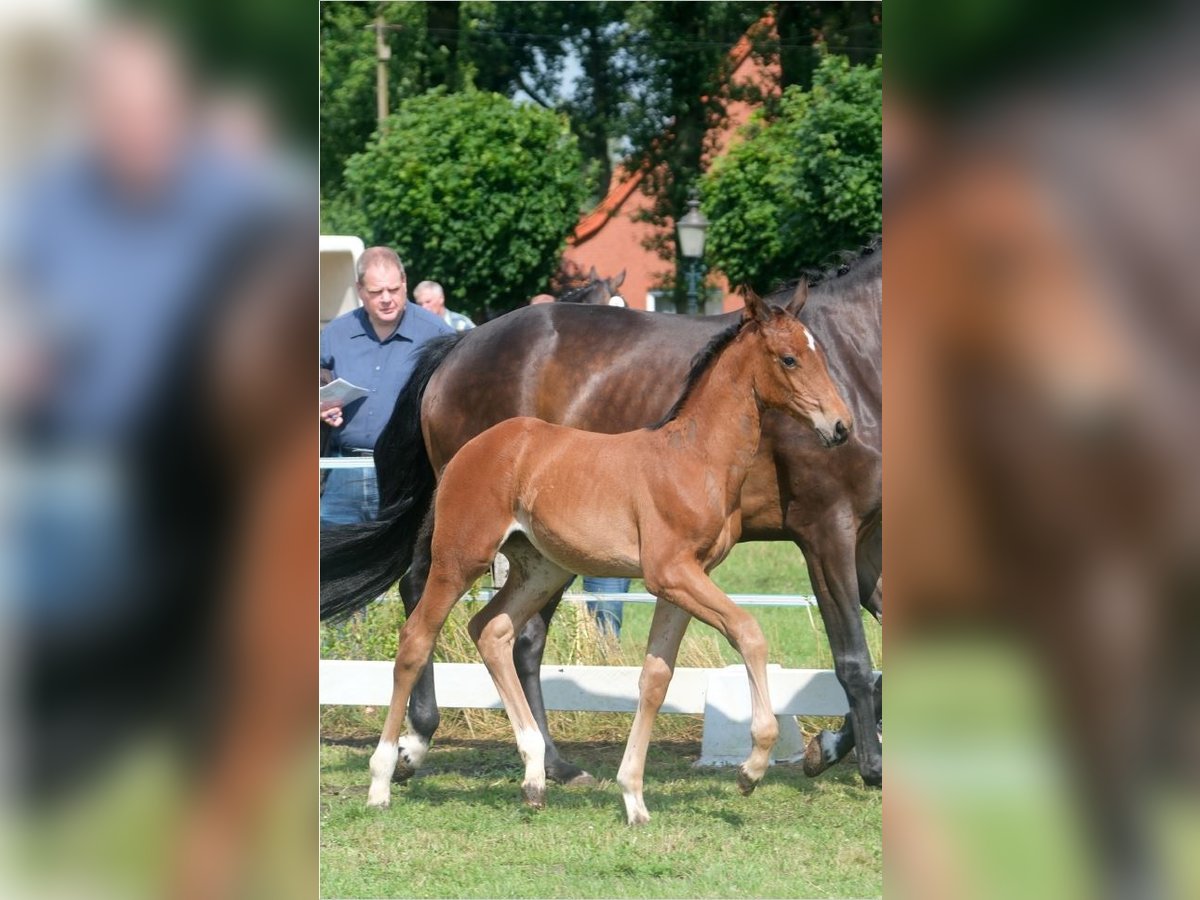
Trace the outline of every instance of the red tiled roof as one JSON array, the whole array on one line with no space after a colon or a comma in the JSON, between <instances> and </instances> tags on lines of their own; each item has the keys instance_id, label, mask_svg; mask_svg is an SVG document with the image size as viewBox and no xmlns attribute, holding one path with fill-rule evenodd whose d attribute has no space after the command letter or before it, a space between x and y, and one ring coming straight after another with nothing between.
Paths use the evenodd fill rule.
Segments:
<instances>
[{"instance_id":1,"label":"red tiled roof","mask_svg":"<svg viewBox=\"0 0 1200 900\"><path fill-rule=\"evenodd\" d=\"M569 246L579 246L598 233L616 213L640 184L646 171L643 167L632 172L621 166L614 174L607 195L593 210L581 218L568 240ZM769 12L741 36L729 53L731 71L736 70L751 53L753 46L751 34L774 26L773 15Z\"/></svg>"}]
</instances>

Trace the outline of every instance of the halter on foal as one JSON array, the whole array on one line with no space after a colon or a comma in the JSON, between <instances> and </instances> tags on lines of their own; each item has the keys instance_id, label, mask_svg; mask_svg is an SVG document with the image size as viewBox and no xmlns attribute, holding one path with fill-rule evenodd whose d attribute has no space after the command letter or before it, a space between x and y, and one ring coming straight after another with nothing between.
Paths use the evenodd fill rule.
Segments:
<instances>
[{"instance_id":1,"label":"halter on foal","mask_svg":"<svg viewBox=\"0 0 1200 900\"><path fill-rule=\"evenodd\" d=\"M658 598L640 685L639 705L619 775L630 825L649 820L642 796L642 775L651 726L666 693L683 629L666 627L680 617L693 615L720 631L745 660L751 685L753 750L738 775L739 789L748 794L763 776L778 729L766 691L766 642L754 618L734 604L706 575L728 554L740 535L739 494L760 440L762 410L779 409L812 424L827 445L844 443L851 425L850 413L829 375L824 356L797 317L808 292L803 283L785 309L772 308L751 294L741 322L716 338L698 358L680 398L658 427L615 435L589 433L525 417L504 420L467 443L446 467L437 492L431 568L424 593L400 632L391 705L371 767L368 805L387 806L409 694L453 605L502 549L512 565L504 588L471 620L469 629L508 712L525 766L523 793L530 806L545 805L544 741L522 691L513 662L513 642L525 624L575 574L641 577Z\"/></svg>"}]
</instances>

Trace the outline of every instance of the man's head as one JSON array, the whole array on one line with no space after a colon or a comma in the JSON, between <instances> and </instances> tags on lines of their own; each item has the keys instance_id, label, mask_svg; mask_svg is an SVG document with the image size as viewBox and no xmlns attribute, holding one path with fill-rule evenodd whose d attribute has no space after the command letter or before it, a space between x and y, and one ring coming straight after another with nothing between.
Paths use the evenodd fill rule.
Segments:
<instances>
[{"instance_id":1,"label":"man's head","mask_svg":"<svg viewBox=\"0 0 1200 900\"><path fill-rule=\"evenodd\" d=\"M544 294L538 294L531 298L530 305L537 305L545 303L552 303L556 301L553 295L542 293Z\"/></svg>"},{"instance_id":2,"label":"man's head","mask_svg":"<svg viewBox=\"0 0 1200 900\"><path fill-rule=\"evenodd\" d=\"M172 175L185 146L191 112L191 89L181 51L165 33L148 24L130 20L112 24L93 40L84 60L84 101L90 137L102 163L121 187L136 194L152 193L161 188Z\"/></svg>"},{"instance_id":3,"label":"man's head","mask_svg":"<svg viewBox=\"0 0 1200 900\"><path fill-rule=\"evenodd\" d=\"M407 302L406 287L406 278L403 265L396 253L389 248L379 246L366 249L359 258L356 266L357 292L371 322L379 330L394 328L404 311Z\"/></svg>"},{"instance_id":4,"label":"man's head","mask_svg":"<svg viewBox=\"0 0 1200 900\"><path fill-rule=\"evenodd\" d=\"M415 301L426 310L440 317L444 315L445 309L445 302L444 291L441 285L436 282L427 280L421 282L415 287L413 296Z\"/></svg>"}]
</instances>

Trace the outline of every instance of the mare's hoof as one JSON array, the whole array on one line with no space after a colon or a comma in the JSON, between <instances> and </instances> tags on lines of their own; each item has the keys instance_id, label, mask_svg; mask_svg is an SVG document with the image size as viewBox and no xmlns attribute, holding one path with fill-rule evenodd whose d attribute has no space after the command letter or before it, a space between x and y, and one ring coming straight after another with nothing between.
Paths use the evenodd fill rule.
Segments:
<instances>
[{"instance_id":1,"label":"mare's hoof","mask_svg":"<svg viewBox=\"0 0 1200 900\"><path fill-rule=\"evenodd\" d=\"M806 748L803 761L803 773L809 777L816 777L828 769L833 764L826 757L821 746L820 734L809 741Z\"/></svg>"},{"instance_id":2,"label":"mare's hoof","mask_svg":"<svg viewBox=\"0 0 1200 900\"><path fill-rule=\"evenodd\" d=\"M864 784L868 787L882 788L882 774L880 771L879 773L863 774L862 777Z\"/></svg>"},{"instance_id":3,"label":"mare's hoof","mask_svg":"<svg viewBox=\"0 0 1200 900\"><path fill-rule=\"evenodd\" d=\"M526 805L533 809L545 809L545 804L546 792L545 787L522 786L522 791Z\"/></svg>"},{"instance_id":4,"label":"mare's hoof","mask_svg":"<svg viewBox=\"0 0 1200 900\"><path fill-rule=\"evenodd\" d=\"M394 770L391 778L392 782L399 784L405 784L416 774L416 770L400 761Z\"/></svg>"},{"instance_id":5,"label":"mare's hoof","mask_svg":"<svg viewBox=\"0 0 1200 900\"><path fill-rule=\"evenodd\" d=\"M595 784L595 779L579 767L564 761L560 760L555 763L547 765L546 775L549 780L560 785L586 785Z\"/></svg>"},{"instance_id":6,"label":"mare's hoof","mask_svg":"<svg viewBox=\"0 0 1200 900\"><path fill-rule=\"evenodd\" d=\"M743 769L739 768L736 781L738 789L743 796L749 796L755 789L758 785L759 781L750 777Z\"/></svg>"},{"instance_id":7,"label":"mare's hoof","mask_svg":"<svg viewBox=\"0 0 1200 900\"><path fill-rule=\"evenodd\" d=\"M648 813L642 812L641 811L628 815L628 826L635 827L646 824L650 821L650 817Z\"/></svg>"},{"instance_id":8,"label":"mare's hoof","mask_svg":"<svg viewBox=\"0 0 1200 900\"><path fill-rule=\"evenodd\" d=\"M373 809L387 809L390 805L390 797L376 798L368 797L367 803L367 807Z\"/></svg>"}]
</instances>

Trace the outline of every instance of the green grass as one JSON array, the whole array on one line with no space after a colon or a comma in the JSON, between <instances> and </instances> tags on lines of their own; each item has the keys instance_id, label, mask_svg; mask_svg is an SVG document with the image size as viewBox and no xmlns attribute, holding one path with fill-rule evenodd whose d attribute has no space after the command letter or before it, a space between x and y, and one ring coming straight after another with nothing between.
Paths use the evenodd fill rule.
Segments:
<instances>
[{"instance_id":1,"label":"green grass","mask_svg":"<svg viewBox=\"0 0 1200 900\"><path fill-rule=\"evenodd\" d=\"M565 757L598 776L600 785L590 788L551 787L547 809L536 813L521 806L521 766L506 716L493 710L442 710L442 724L422 774L407 785L393 785L393 807L383 811L366 809L367 764L386 711L330 706L321 713L321 887L327 897L868 897L882 894L881 793L862 787L852 757L817 779L807 779L797 766L775 765L751 798L738 795L732 769L691 769L699 753L702 716L660 715L646 770L646 801L653 819L646 827L626 827L620 793L613 781L633 715L550 712L550 728ZM581 606L563 605L552 624L545 660L548 664L641 665L653 608L651 604L626 604L620 642L604 640ZM786 543L739 544L713 577L728 593L811 594L800 551ZM767 635L770 661L789 667L828 668L832 659L816 609L748 607ZM340 629L323 629L322 654L328 658L391 659L403 611L399 602L375 603L363 619ZM681 649L679 665L712 667L741 662L714 629L693 622ZM478 658L464 628L476 605L468 602L454 610L439 641L436 659L475 662ZM865 629L876 665L882 665L881 629L867 618ZM807 718L800 723L806 734L830 723Z\"/></svg>"},{"instance_id":2,"label":"green grass","mask_svg":"<svg viewBox=\"0 0 1200 900\"><path fill-rule=\"evenodd\" d=\"M653 821L639 828L626 827L619 789L612 783L623 749L620 743L574 744L563 748L602 780L592 788L551 787L546 809L534 812L520 802L521 767L511 743L444 743L432 749L425 774L404 785L392 785L392 806L385 811L365 808L368 748L333 746L322 747L321 826L321 895L327 897L866 897L882 895L881 792L862 787L853 768L844 762L816 781L808 779L794 766L774 766L752 797L738 795L732 769L692 770L699 748L694 744L654 744L647 763L646 799Z\"/></svg>"}]
</instances>

